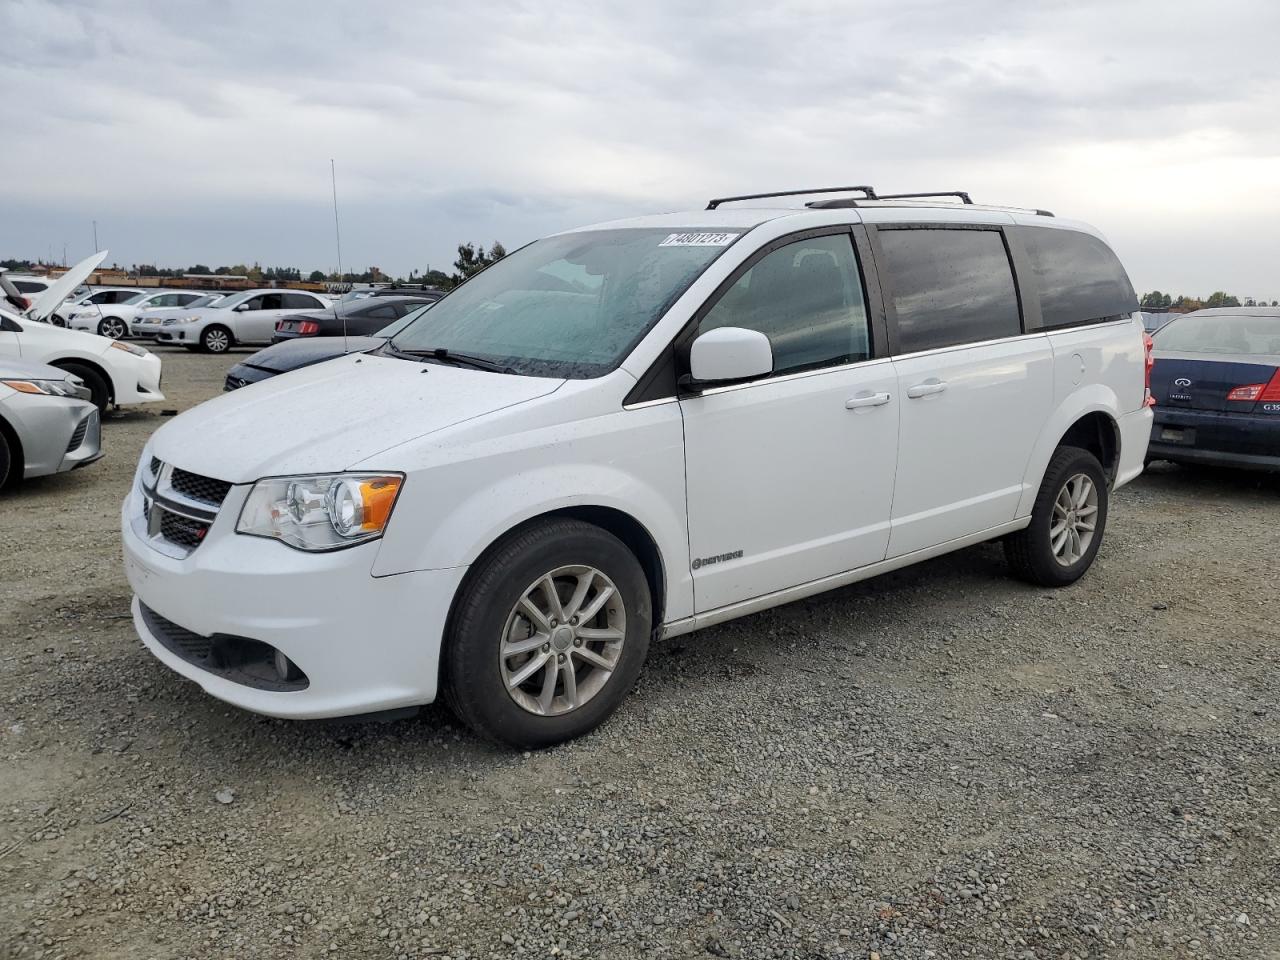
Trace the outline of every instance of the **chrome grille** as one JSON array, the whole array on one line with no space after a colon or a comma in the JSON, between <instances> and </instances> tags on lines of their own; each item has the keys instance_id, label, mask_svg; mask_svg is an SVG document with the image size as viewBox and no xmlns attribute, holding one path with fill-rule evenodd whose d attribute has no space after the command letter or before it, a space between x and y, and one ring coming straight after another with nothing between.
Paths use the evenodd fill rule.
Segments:
<instances>
[{"instance_id":1,"label":"chrome grille","mask_svg":"<svg viewBox=\"0 0 1280 960\"><path fill-rule=\"evenodd\" d=\"M222 481L188 472L175 467L170 478L170 484L174 490L196 500L215 506L220 506L232 486L229 482Z\"/></svg>"},{"instance_id":2,"label":"chrome grille","mask_svg":"<svg viewBox=\"0 0 1280 960\"><path fill-rule=\"evenodd\" d=\"M159 531L162 537L170 542L193 550L202 542L208 531L210 524L190 519L160 507Z\"/></svg>"},{"instance_id":3,"label":"chrome grille","mask_svg":"<svg viewBox=\"0 0 1280 960\"><path fill-rule=\"evenodd\" d=\"M144 470L141 483L142 511L134 520L134 529L158 551L179 559L184 558L200 546L217 517L219 510L233 484L182 470L153 457L148 463L149 473Z\"/></svg>"}]
</instances>

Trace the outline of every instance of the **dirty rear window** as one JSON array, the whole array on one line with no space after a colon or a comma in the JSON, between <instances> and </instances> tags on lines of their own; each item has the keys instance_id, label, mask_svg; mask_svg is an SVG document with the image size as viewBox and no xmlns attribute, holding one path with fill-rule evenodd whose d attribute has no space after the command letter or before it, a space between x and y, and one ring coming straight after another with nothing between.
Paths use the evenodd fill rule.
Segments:
<instances>
[{"instance_id":1,"label":"dirty rear window","mask_svg":"<svg viewBox=\"0 0 1280 960\"><path fill-rule=\"evenodd\" d=\"M584 379L600 376L617 367L644 335L683 292L743 231L691 227L680 229L626 229L578 232L539 240L507 256L450 293L394 338L393 346L404 351L442 349L495 361L526 375Z\"/></svg>"}]
</instances>

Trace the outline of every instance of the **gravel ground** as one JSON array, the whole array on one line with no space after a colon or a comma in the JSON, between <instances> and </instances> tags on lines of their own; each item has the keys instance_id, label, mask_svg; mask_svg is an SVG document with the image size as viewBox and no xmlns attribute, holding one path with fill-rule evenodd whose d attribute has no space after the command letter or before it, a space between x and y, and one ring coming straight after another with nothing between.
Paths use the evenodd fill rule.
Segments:
<instances>
[{"instance_id":1,"label":"gravel ground","mask_svg":"<svg viewBox=\"0 0 1280 960\"><path fill-rule=\"evenodd\" d=\"M1162 465L1116 496L1102 554L1084 581L1059 593L1029 588L1007 578L998 547L989 545L655 647L639 686L607 727L576 743L528 756L481 745L438 708L391 724L330 724L272 721L222 706L154 661L133 635L118 547L117 509L158 409L114 414L103 427L108 458L89 469L0 495L0 541L6 545L0 599L0 957L821 957L908 958L1280 957L1280 857L1278 763L1280 480ZM183 409L215 393L234 360L165 351L167 406Z\"/></svg>"}]
</instances>

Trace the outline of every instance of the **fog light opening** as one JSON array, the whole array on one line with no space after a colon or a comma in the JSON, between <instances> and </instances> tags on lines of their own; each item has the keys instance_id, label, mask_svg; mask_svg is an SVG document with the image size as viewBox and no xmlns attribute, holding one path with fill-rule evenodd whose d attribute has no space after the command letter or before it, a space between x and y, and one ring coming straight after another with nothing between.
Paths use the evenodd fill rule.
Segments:
<instances>
[{"instance_id":1,"label":"fog light opening","mask_svg":"<svg viewBox=\"0 0 1280 960\"><path fill-rule=\"evenodd\" d=\"M280 680L288 682L295 681L300 678L301 672L283 652L277 649L274 654L274 665L276 673Z\"/></svg>"}]
</instances>

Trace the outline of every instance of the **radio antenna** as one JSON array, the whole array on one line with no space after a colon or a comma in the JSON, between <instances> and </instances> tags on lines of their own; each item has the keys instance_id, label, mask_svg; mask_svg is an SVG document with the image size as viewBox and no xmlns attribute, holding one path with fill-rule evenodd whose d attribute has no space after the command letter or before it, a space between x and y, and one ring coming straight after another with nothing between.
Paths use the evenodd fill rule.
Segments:
<instances>
[{"instance_id":1,"label":"radio antenna","mask_svg":"<svg viewBox=\"0 0 1280 960\"><path fill-rule=\"evenodd\" d=\"M339 287L344 280L345 275L343 270L340 237L340 230L336 189L336 174L335 161L331 157L331 179L333 206L335 225L335 237L339 279ZM335 307L335 311L342 322L343 334L343 351L345 356L348 348L347 335L347 327L345 313L342 309L343 300L341 296Z\"/></svg>"}]
</instances>

